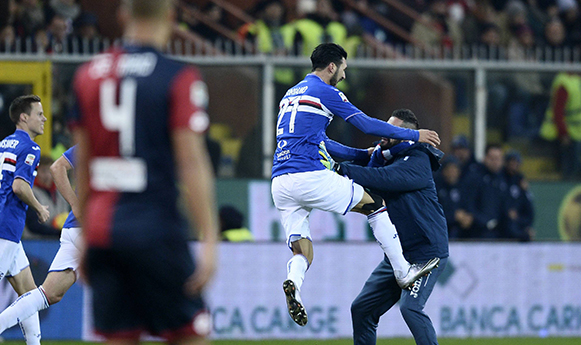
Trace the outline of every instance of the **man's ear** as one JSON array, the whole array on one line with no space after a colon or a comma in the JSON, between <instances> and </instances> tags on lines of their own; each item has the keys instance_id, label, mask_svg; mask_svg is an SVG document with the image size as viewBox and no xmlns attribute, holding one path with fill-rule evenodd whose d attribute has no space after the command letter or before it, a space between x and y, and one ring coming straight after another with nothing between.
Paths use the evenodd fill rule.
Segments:
<instances>
[{"instance_id":1,"label":"man's ear","mask_svg":"<svg viewBox=\"0 0 581 345\"><path fill-rule=\"evenodd\" d=\"M329 63L328 67L328 71L332 74L336 73L335 72L336 67L337 68L336 64L334 62L330 62L332 63Z\"/></svg>"},{"instance_id":2,"label":"man's ear","mask_svg":"<svg viewBox=\"0 0 581 345\"><path fill-rule=\"evenodd\" d=\"M22 123L26 123L29 115L23 112L23 113L20 114L19 121L17 122Z\"/></svg>"}]
</instances>

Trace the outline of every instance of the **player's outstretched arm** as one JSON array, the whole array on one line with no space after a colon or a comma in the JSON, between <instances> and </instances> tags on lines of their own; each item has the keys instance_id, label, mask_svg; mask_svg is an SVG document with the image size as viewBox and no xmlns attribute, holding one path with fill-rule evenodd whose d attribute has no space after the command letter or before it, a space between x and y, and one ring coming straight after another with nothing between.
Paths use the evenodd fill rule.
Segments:
<instances>
[{"instance_id":1,"label":"player's outstretched arm","mask_svg":"<svg viewBox=\"0 0 581 345\"><path fill-rule=\"evenodd\" d=\"M52 164L50 168L50 172L52 176L56 186L58 190L65 199L71 206L74 216L78 219L80 219L79 201L74 191L68 176L68 171L72 170L73 168L67 159L61 156Z\"/></svg>"},{"instance_id":2,"label":"player's outstretched arm","mask_svg":"<svg viewBox=\"0 0 581 345\"><path fill-rule=\"evenodd\" d=\"M18 198L30 207L32 207L36 212L38 216L39 221L42 223L46 222L49 219L50 215L48 208L48 206L43 205L38 201L34 195L29 183L24 180L20 178L15 178L12 187L13 191Z\"/></svg>"},{"instance_id":3,"label":"player's outstretched arm","mask_svg":"<svg viewBox=\"0 0 581 345\"><path fill-rule=\"evenodd\" d=\"M186 188L186 194L187 206L202 240L202 249L198 259L196 271L186 286L187 293L198 294L210 280L214 273L216 265L216 246L218 235L218 227L217 216L215 208L214 179L209 158L207 152L203 135L195 133L188 129L177 129L172 134L172 140L179 179Z\"/></svg>"},{"instance_id":4,"label":"player's outstretched arm","mask_svg":"<svg viewBox=\"0 0 581 345\"><path fill-rule=\"evenodd\" d=\"M440 144L440 139L438 133L434 131L425 129L420 129L419 132L419 137L418 141L421 142L427 143L435 147L439 146Z\"/></svg>"}]
</instances>

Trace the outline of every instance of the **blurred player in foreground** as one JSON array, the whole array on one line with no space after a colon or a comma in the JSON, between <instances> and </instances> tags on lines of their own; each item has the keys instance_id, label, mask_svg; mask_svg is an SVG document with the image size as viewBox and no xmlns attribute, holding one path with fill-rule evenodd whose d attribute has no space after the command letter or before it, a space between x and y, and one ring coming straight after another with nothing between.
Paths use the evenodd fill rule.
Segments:
<instances>
[{"instance_id":1,"label":"blurred player in foreground","mask_svg":"<svg viewBox=\"0 0 581 345\"><path fill-rule=\"evenodd\" d=\"M206 108L208 99L206 86L195 68L168 59L161 54L171 34L175 14L172 0L129 0L121 2L120 15L124 23L124 44L96 57L78 69L74 81L76 107L72 114L73 135L77 146L77 173L83 232L87 247L86 260L86 274L93 293L93 313L96 331L105 337L110 344L138 344L143 333L160 336L171 344L204 344L211 329L211 318L200 293L215 272L218 230L214 196L214 179L204 141L204 133L210 124ZM178 182L185 187L187 208L201 234L201 254L195 264L188 245L188 225L178 210Z\"/></svg>"},{"instance_id":2,"label":"blurred player in foreground","mask_svg":"<svg viewBox=\"0 0 581 345\"><path fill-rule=\"evenodd\" d=\"M48 206L42 205L33 194L32 188L36 175L42 149L32 140L37 136L44 133L44 124L47 119L44 115L40 97L34 95L18 96L11 104L9 110L9 116L16 126L16 132L0 142L0 280L5 276L19 296L25 295L29 291L37 289L29 266L29 262L21 243L21 239L25 224L26 214L28 207L32 207L37 213L40 222L45 222L50 216ZM38 312L31 317L19 322L28 345L40 344L41 335Z\"/></svg>"},{"instance_id":3,"label":"blurred player in foreground","mask_svg":"<svg viewBox=\"0 0 581 345\"><path fill-rule=\"evenodd\" d=\"M74 168L75 145L73 146L51 165L50 172L59 191L70 205L72 209L63 225L60 238L60 247L51 264L48 275L41 286L20 297L0 314L0 334L20 321L25 320L39 311L45 309L61 300L66 292L77 280L82 241L80 237L81 231L77 218L79 214L79 203L68 176L68 172Z\"/></svg>"},{"instance_id":4,"label":"blurred player in foreground","mask_svg":"<svg viewBox=\"0 0 581 345\"><path fill-rule=\"evenodd\" d=\"M402 288L406 288L437 265L437 258L422 265L411 264L404 258L397 233L379 196L367 193L360 185L327 169L332 155L344 159L369 159L369 150L349 148L329 139L326 135L326 129L335 115L340 117L365 133L383 137L412 140L438 145L440 141L437 133L429 130L414 130L396 127L390 124L368 116L349 102L345 95L335 87L345 76L347 54L341 46L331 43L325 43L316 47L311 56L312 72L296 85L288 90L280 102L277 127L277 146L274 156L272 172L272 195L274 203L281 214L281 221L286 233L287 243L293 254L287 265L287 278L283 283L289 314L296 323L304 327L309 320L300 296L300 291L305 274L313 259L313 249L309 225L309 215L313 208L341 214L353 211L367 215L369 224L379 244L394 266L397 282ZM320 154L330 159L321 159Z\"/></svg>"}]
</instances>

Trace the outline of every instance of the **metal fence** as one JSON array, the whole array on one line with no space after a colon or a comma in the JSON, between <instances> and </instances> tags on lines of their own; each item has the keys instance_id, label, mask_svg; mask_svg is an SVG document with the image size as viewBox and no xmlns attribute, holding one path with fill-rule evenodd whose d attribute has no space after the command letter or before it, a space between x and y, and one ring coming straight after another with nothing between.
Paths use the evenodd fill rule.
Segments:
<instances>
[{"instance_id":1,"label":"metal fence","mask_svg":"<svg viewBox=\"0 0 581 345\"><path fill-rule=\"evenodd\" d=\"M358 57L349 60L349 69L355 69L375 71L428 71L432 72L455 71L470 73L474 84L470 88L474 92L469 96L474 105L470 115L472 119L471 130L473 134L475 157L479 159L483 158L486 143L487 103L488 94L487 79L491 73L537 72L544 73L556 73L564 71L581 72L581 48L571 49L566 48L555 50L540 48L521 52L523 59L515 61L508 58L509 54L505 48L460 47L452 50L438 49L433 50L417 49L411 46L395 47L399 57L388 59L370 51L361 51ZM173 58L187 63L212 67L251 67L261 70L260 115L262 158L262 176L269 179L275 140L275 109L278 101L275 97L275 68L286 67L303 68L307 69L311 66L308 58L296 56L274 56L250 54L241 45L221 42L222 53L199 45L185 44L180 40L168 44L168 50ZM18 40L11 45L5 44L14 48L0 52L0 61L49 61L59 64L77 64L89 60L93 55L92 51L99 51L120 43L120 41L83 41L60 47L53 47L53 54L35 50L33 42L29 40Z\"/></svg>"}]
</instances>

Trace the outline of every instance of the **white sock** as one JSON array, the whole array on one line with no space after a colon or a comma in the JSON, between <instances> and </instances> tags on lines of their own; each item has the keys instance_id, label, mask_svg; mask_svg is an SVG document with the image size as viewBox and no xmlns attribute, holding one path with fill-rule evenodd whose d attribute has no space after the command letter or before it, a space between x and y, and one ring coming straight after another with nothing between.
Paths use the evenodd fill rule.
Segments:
<instances>
[{"instance_id":1,"label":"white sock","mask_svg":"<svg viewBox=\"0 0 581 345\"><path fill-rule=\"evenodd\" d=\"M394 270L395 276L399 278L405 276L409 269L410 265L404 257L403 254L403 250L395 227L391 221L384 206L380 209L368 216L368 222L373 231L374 236L388 258Z\"/></svg>"},{"instance_id":2,"label":"white sock","mask_svg":"<svg viewBox=\"0 0 581 345\"><path fill-rule=\"evenodd\" d=\"M304 280L305 273L309 266L308 260L304 255L300 254L296 254L288 261L287 266L287 279L292 280L295 284L296 288L300 291L302 284Z\"/></svg>"},{"instance_id":3,"label":"white sock","mask_svg":"<svg viewBox=\"0 0 581 345\"><path fill-rule=\"evenodd\" d=\"M22 330L26 339L29 334L32 338L35 333L39 336L38 341L30 343L27 338L27 344L35 344L40 342L40 328L38 318L38 311L45 309L49 306L43 291L41 291L42 287L40 287L24 294L18 298L0 314L0 334L9 328L20 322ZM32 316L36 313L36 317ZM27 320L31 318L31 322Z\"/></svg>"},{"instance_id":4,"label":"white sock","mask_svg":"<svg viewBox=\"0 0 581 345\"><path fill-rule=\"evenodd\" d=\"M40 345L41 335L39 319L39 315L37 311L33 315L24 320L19 321L20 326L27 345Z\"/></svg>"}]
</instances>

